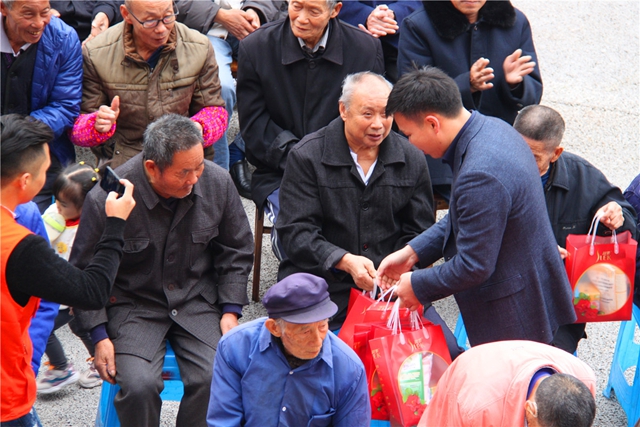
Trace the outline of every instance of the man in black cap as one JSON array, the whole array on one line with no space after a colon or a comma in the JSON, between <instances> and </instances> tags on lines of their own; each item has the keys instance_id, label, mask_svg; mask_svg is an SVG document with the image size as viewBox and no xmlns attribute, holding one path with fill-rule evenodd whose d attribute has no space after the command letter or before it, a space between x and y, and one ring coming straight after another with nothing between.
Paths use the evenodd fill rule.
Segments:
<instances>
[{"instance_id":1,"label":"man in black cap","mask_svg":"<svg viewBox=\"0 0 640 427\"><path fill-rule=\"evenodd\" d=\"M335 427L365 427L370 425L370 410L364 367L356 354L329 330L327 320L337 312L337 306L329 298L327 282L322 278L305 273L297 273L287 277L270 288L262 300L270 318L260 318L235 328L220 340L216 353L207 422L209 426L236 425L271 427L282 425L298 426L311 425L331 425Z\"/></svg>"}]
</instances>

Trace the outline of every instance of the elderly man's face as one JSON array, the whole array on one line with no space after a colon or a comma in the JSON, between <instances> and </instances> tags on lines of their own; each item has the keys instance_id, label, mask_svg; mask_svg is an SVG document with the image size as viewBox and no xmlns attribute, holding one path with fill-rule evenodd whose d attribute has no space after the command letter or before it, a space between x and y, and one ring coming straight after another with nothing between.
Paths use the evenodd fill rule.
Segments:
<instances>
[{"instance_id":1,"label":"elderly man's face","mask_svg":"<svg viewBox=\"0 0 640 427\"><path fill-rule=\"evenodd\" d=\"M156 193L162 197L167 198L183 198L189 195L192 191L194 186L203 172L204 168L204 151L201 144L197 144L189 149L175 153L171 165L161 171L153 161L149 160L145 161L145 166L150 184Z\"/></svg>"},{"instance_id":2,"label":"elderly man's face","mask_svg":"<svg viewBox=\"0 0 640 427\"><path fill-rule=\"evenodd\" d=\"M358 83L353 93L348 107L342 103L339 107L341 116L344 122L345 136L352 150L356 151L361 148L372 148L380 145L390 132L393 121L393 116L387 116L385 110L390 90L389 85L374 77L366 77Z\"/></svg>"},{"instance_id":3,"label":"elderly man's face","mask_svg":"<svg viewBox=\"0 0 640 427\"><path fill-rule=\"evenodd\" d=\"M17 50L23 45L29 43L37 43L40 39L46 26L49 24L51 17L49 0L22 0L14 2L11 10L2 2L0 9L3 17L6 17L5 24L5 30L13 48Z\"/></svg>"},{"instance_id":4,"label":"elderly man's face","mask_svg":"<svg viewBox=\"0 0 640 427\"><path fill-rule=\"evenodd\" d=\"M461 12L466 16L470 23L476 22L478 18L478 13L481 8L486 4L486 0L451 0L454 7Z\"/></svg>"},{"instance_id":5,"label":"elderly man's face","mask_svg":"<svg viewBox=\"0 0 640 427\"><path fill-rule=\"evenodd\" d=\"M294 0L289 2L288 12L292 31L295 36L302 39L309 48L313 48L322 37L330 19L337 16L343 4L337 3L332 10L329 9L326 0Z\"/></svg>"},{"instance_id":6,"label":"elderly man's face","mask_svg":"<svg viewBox=\"0 0 640 427\"><path fill-rule=\"evenodd\" d=\"M527 143L534 156L540 175L543 176L548 171L550 164L558 160L559 157L563 151L563 148L559 147L550 151L547 147L545 143L523 136L523 138Z\"/></svg>"},{"instance_id":7,"label":"elderly man's face","mask_svg":"<svg viewBox=\"0 0 640 427\"><path fill-rule=\"evenodd\" d=\"M137 48L151 53L167 43L170 34L175 24L166 24L159 22L157 26L153 28L144 28L140 21L142 22L161 19L174 14L173 4L171 0L134 0L126 6L121 7L122 16L125 21L133 26L134 37Z\"/></svg>"},{"instance_id":8,"label":"elderly man's face","mask_svg":"<svg viewBox=\"0 0 640 427\"><path fill-rule=\"evenodd\" d=\"M270 328L270 332L281 339L284 347L287 352L293 356L305 360L309 360L314 358L320 353L323 342L329 330L327 319L318 322L306 324L296 324L283 321L281 323L273 322L273 328Z\"/></svg>"}]
</instances>

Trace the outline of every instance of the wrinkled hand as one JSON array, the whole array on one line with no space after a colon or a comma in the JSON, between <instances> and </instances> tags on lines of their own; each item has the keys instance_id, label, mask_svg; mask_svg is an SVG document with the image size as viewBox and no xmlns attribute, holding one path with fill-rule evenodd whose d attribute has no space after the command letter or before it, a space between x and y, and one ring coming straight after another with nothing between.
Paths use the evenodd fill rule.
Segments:
<instances>
[{"instance_id":1,"label":"wrinkled hand","mask_svg":"<svg viewBox=\"0 0 640 427\"><path fill-rule=\"evenodd\" d=\"M603 214L599 221L613 231L621 227L624 223L624 218L621 206L617 202L613 201L605 205L600 208L596 213L596 215Z\"/></svg>"},{"instance_id":2,"label":"wrinkled hand","mask_svg":"<svg viewBox=\"0 0 640 427\"><path fill-rule=\"evenodd\" d=\"M107 16L104 12L99 12L94 18L91 25L91 33L82 43L83 46L90 40L94 38L98 35L105 31L109 26L110 22Z\"/></svg>"},{"instance_id":3,"label":"wrinkled hand","mask_svg":"<svg viewBox=\"0 0 640 427\"><path fill-rule=\"evenodd\" d=\"M358 288L368 291L373 290L373 281L376 277L376 271L373 262L369 259L365 257L347 253L342 258L336 265L335 268L346 272L350 274Z\"/></svg>"},{"instance_id":4,"label":"wrinkled hand","mask_svg":"<svg viewBox=\"0 0 640 427\"><path fill-rule=\"evenodd\" d=\"M470 73L470 84L472 93L489 89L493 87L493 83L489 82L494 78L494 69L488 66L490 61L485 58L480 58L471 66Z\"/></svg>"},{"instance_id":5,"label":"wrinkled hand","mask_svg":"<svg viewBox=\"0 0 640 427\"><path fill-rule=\"evenodd\" d=\"M532 57L531 55L522 56L522 49L518 49L510 55L506 57L503 66L506 82L513 88L523 81L524 76L528 75L534 70L536 63L531 61Z\"/></svg>"},{"instance_id":6,"label":"wrinkled hand","mask_svg":"<svg viewBox=\"0 0 640 427\"><path fill-rule=\"evenodd\" d=\"M108 338L98 342L95 346L95 350L94 365L100 376L103 380L115 385L116 368L115 359L115 352L113 344Z\"/></svg>"},{"instance_id":7,"label":"wrinkled hand","mask_svg":"<svg viewBox=\"0 0 640 427\"><path fill-rule=\"evenodd\" d=\"M382 37L390 34L394 34L398 31L399 27L393 11L389 9L387 5L378 5L367 18L366 26L367 32L375 37Z\"/></svg>"},{"instance_id":8,"label":"wrinkled hand","mask_svg":"<svg viewBox=\"0 0 640 427\"><path fill-rule=\"evenodd\" d=\"M221 331L223 335L239 325L237 316L233 313L226 313L221 316L220 325Z\"/></svg>"},{"instance_id":9,"label":"wrinkled hand","mask_svg":"<svg viewBox=\"0 0 640 427\"><path fill-rule=\"evenodd\" d=\"M256 29L260 28L261 24L260 18L258 14L254 9L250 8L249 8L245 10L247 19L250 23L253 28Z\"/></svg>"},{"instance_id":10,"label":"wrinkled hand","mask_svg":"<svg viewBox=\"0 0 640 427\"><path fill-rule=\"evenodd\" d=\"M566 259L569 255L569 253L566 249L559 246L557 246L558 248L558 250L562 260Z\"/></svg>"},{"instance_id":11,"label":"wrinkled hand","mask_svg":"<svg viewBox=\"0 0 640 427\"><path fill-rule=\"evenodd\" d=\"M136 204L133 194L134 185L128 179L121 179L119 182L125 186L125 190L123 196L118 198L118 194L116 192L112 191L108 194L105 205L105 212L108 217L115 217L126 220Z\"/></svg>"},{"instance_id":12,"label":"wrinkled hand","mask_svg":"<svg viewBox=\"0 0 640 427\"><path fill-rule=\"evenodd\" d=\"M214 20L214 21L223 25L225 29L239 40L241 40L251 33L256 29L254 21L254 18L245 11L236 9L224 9L220 8Z\"/></svg>"},{"instance_id":13,"label":"wrinkled hand","mask_svg":"<svg viewBox=\"0 0 640 427\"><path fill-rule=\"evenodd\" d=\"M401 306L407 307L410 311L414 311L419 308L420 304L419 300L416 297L411 284L411 280L412 272L408 272L401 275L397 288L395 292L401 302Z\"/></svg>"},{"instance_id":14,"label":"wrinkled hand","mask_svg":"<svg viewBox=\"0 0 640 427\"><path fill-rule=\"evenodd\" d=\"M120 111L119 108L120 101L119 96L115 96L112 101L111 106L101 105L97 113L96 121L94 127L98 132L105 133L110 131L114 123L116 123Z\"/></svg>"},{"instance_id":15,"label":"wrinkled hand","mask_svg":"<svg viewBox=\"0 0 640 427\"><path fill-rule=\"evenodd\" d=\"M403 274L410 271L415 264L419 261L418 257L414 250L407 244L405 247L385 257L381 263L377 271L377 275L381 289L385 291L398 282Z\"/></svg>"}]
</instances>

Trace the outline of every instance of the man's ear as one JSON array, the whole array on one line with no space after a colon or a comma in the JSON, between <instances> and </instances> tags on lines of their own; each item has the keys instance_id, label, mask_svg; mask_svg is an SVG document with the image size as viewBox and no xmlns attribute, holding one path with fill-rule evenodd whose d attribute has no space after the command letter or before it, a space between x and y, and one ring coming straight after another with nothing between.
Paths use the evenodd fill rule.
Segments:
<instances>
[{"instance_id":1,"label":"man's ear","mask_svg":"<svg viewBox=\"0 0 640 427\"><path fill-rule=\"evenodd\" d=\"M340 116L344 122L345 120L346 122L347 109L345 104L341 101L339 103L339 110Z\"/></svg>"},{"instance_id":2,"label":"man's ear","mask_svg":"<svg viewBox=\"0 0 640 427\"><path fill-rule=\"evenodd\" d=\"M121 16L122 16L124 21L132 25L133 23L129 15L130 14L127 8L124 4L122 4L120 6L120 10Z\"/></svg>"},{"instance_id":3,"label":"man's ear","mask_svg":"<svg viewBox=\"0 0 640 427\"><path fill-rule=\"evenodd\" d=\"M339 13L343 5L341 1L338 1L334 7L330 15L330 18L335 18Z\"/></svg>"},{"instance_id":4,"label":"man's ear","mask_svg":"<svg viewBox=\"0 0 640 427\"><path fill-rule=\"evenodd\" d=\"M434 115L426 115L423 119L423 126L427 126L427 129L432 129L436 134L440 132L441 125L440 121L438 117Z\"/></svg>"},{"instance_id":5,"label":"man's ear","mask_svg":"<svg viewBox=\"0 0 640 427\"><path fill-rule=\"evenodd\" d=\"M537 418L537 406L535 402L531 400L527 400L524 407L525 413L525 418L527 422L528 427L537 427L539 426Z\"/></svg>"},{"instance_id":6,"label":"man's ear","mask_svg":"<svg viewBox=\"0 0 640 427\"><path fill-rule=\"evenodd\" d=\"M20 190L23 191L25 190L33 178L32 174L28 172L25 172L17 178L16 182L19 187Z\"/></svg>"},{"instance_id":7,"label":"man's ear","mask_svg":"<svg viewBox=\"0 0 640 427\"><path fill-rule=\"evenodd\" d=\"M265 326L269 331L271 334L277 337L281 337L282 334L279 326L275 320L271 318L270 318L265 321Z\"/></svg>"},{"instance_id":8,"label":"man's ear","mask_svg":"<svg viewBox=\"0 0 640 427\"><path fill-rule=\"evenodd\" d=\"M550 161L552 163L556 162L562 153L563 151L563 147L558 147L554 150L554 154Z\"/></svg>"}]
</instances>

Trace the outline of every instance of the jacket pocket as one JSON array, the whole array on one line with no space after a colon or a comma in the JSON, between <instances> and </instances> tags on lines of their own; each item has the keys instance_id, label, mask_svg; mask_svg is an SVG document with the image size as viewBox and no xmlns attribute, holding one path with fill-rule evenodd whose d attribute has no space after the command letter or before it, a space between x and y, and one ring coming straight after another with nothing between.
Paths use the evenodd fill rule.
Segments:
<instances>
[{"instance_id":1,"label":"jacket pocket","mask_svg":"<svg viewBox=\"0 0 640 427\"><path fill-rule=\"evenodd\" d=\"M212 239L214 239L219 233L218 227L216 226L207 229L191 232L190 255L190 265L192 269L199 265L198 270L202 271L213 262L213 255L207 248Z\"/></svg>"},{"instance_id":2,"label":"jacket pocket","mask_svg":"<svg viewBox=\"0 0 640 427\"><path fill-rule=\"evenodd\" d=\"M141 274L148 275L154 267L154 248L149 239L141 238L135 238L133 239L126 239L123 248L123 256L120 265L120 272L125 273L130 272L134 274Z\"/></svg>"},{"instance_id":3,"label":"jacket pocket","mask_svg":"<svg viewBox=\"0 0 640 427\"><path fill-rule=\"evenodd\" d=\"M332 419L335 414L335 410L331 410L326 414L320 415L316 415L312 416L306 427L326 427L332 425Z\"/></svg>"},{"instance_id":4,"label":"jacket pocket","mask_svg":"<svg viewBox=\"0 0 640 427\"><path fill-rule=\"evenodd\" d=\"M488 302L514 295L524 289L525 285L521 275L518 274L505 279L481 286L478 292L478 295L482 301Z\"/></svg>"}]
</instances>

